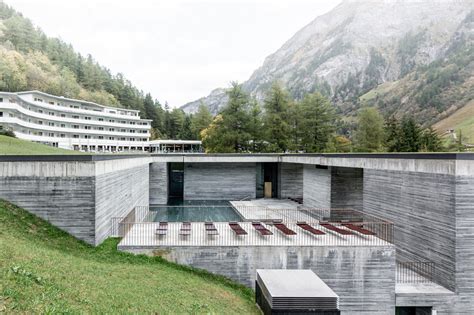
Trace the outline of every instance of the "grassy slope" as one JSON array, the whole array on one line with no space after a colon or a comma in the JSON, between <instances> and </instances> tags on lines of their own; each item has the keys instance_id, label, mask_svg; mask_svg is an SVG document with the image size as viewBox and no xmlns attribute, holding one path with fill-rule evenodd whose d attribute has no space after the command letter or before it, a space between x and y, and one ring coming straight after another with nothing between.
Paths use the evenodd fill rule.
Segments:
<instances>
[{"instance_id":1,"label":"grassy slope","mask_svg":"<svg viewBox=\"0 0 474 315\"><path fill-rule=\"evenodd\" d=\"M463 139L465 136L465 141L471 144L474 144L474 99L466 105L455 112L446 118L440 121L434 125L435 129L442 133L449 129L454 129L457 133L462 130Z\"/></svg>"},{"instance_id":2,"label":"grassy slope","mask_svg":"<svg viewBox=\"0 0 474 315\"><path fill-rule=\"evenodd\" d=\"M69 154L79 154L78 151L68 150L56 148L49 146L41 144L19 139L0 135L0 155L23 155L36 154L40 155L45 154L62 154L60 155Z\"/></svg>"},{"instance_id":3,"label":"grassy slope","mask_svg":"<svg viewBox=\"0 0 474 315\"><path fill-rule=\"evenodd\" d=\"M164 261L158 257L136 256L116 251L117 240L110 239L100 246L96 248L87 245L21 209L0 199L0 313L48 313L52 312L89 313L241 313L249 314L257 313L254 303L252 291L221 277Z\"/></svg>"}]
</instances>

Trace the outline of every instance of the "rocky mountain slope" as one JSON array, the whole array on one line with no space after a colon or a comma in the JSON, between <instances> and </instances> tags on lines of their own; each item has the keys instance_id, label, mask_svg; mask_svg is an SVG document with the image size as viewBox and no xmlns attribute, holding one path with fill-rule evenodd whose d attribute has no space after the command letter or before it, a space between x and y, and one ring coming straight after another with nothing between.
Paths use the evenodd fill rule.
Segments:
<instances>
[{"instance_id":1,"label":"rocky mountain slope","mask_svg":"<svg viewBox=\"0 0 474 315\"><path fill-rule=\"evenodd\" d=\"M305 93L318 91L330 97L341 113L351 116L361 104L359 97L368 93L378 87L403 80L410 76L418 84L409 84L409 89L424 83L414 73L421 67L431 65L435 62L448 60L455 54L461 51L469 61L462 63L463 67L472 65L472 36L473 2L469 0L463 1L427 1L344 1L330 12L317 18L297 33L273 54L267 57L263 65L253 73L249 80L243 83L244 89L261 101L273 81L280 81L296 99L301 98ZM218 89L205 98L183 105L183 109L188 112L194 112L202 101L215 113L225 104L224 90ZM451 106L444 104L433 106L436 110L424 112L426 122L436 120L440 114ZM399 101L382 108L384 112L395 113L407 109ZM472 72L463 74L461 84L466 83L465 89L472 89ZM397 95L403 94L403 88L397 87ZM440 98L440 102L450 101Z\"/></svg>"}]
</instances>

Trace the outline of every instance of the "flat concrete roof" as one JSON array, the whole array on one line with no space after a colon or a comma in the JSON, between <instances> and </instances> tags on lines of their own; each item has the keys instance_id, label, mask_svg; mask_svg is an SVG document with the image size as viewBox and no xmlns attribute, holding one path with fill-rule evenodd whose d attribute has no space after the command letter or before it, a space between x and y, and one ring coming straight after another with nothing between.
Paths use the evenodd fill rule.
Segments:
<instances>
[{"instance_id":1,"label":"flat concrete roof","mask_svg":"<svg viewBox=\"0 0 474 315\"><path fill-rule=\"evenodd\" d=\"M0 155L0 162L33 161L97 161L119 159L139 158L148 157L166 157L170 158L175 157L190 158L197 160L202 157L210 158L215 157L225 158L236 157L259 159L272 158L278 161L278 158L289 157L332 158L338 158L393 159L417 159L421 160L425 159L432 160L474 160L474 153L332 153L296 154L280 154L276 153L272 154L246 154L248 153L240 154L234 153L228 154L224 153L220 154L192 153L177 153L155 154L146 154L102 154L90 155L86 154L68 155Z\"/></svg>"},{"instance_id":2,"label":"flat concrete roof","mask_svg":"<svg viewBox=\"0 0 474 315\"><path fill-rule=\"evenodd\" d=\"M321 297L338 298L338 295L322 280L311 270L300 270L278 269L256 269L257 275L262 281L272 298L279 297L293 297L297 298L302 297Z\"/></svg>"}]
</instances>

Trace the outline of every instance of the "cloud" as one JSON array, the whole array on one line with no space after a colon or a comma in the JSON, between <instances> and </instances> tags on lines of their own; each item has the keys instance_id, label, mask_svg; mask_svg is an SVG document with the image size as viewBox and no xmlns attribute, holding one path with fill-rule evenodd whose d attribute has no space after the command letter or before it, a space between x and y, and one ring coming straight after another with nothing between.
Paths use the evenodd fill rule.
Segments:
<instances>
[{"instance_id":1,"label":"cloud","mask_svg":"<svg viewBox=\"0 0 474 315\"><path fill-rule=\"evenodd\" d=\"M316 17L326 12L336 5L340 0L226 0L169 0L165 1L139 0L132 1L100 0L67 1L61 0L8 0L9 4L29 18L50 36L56 36L71 44L80 52L85 55L90 53L98 62L116 72L121 72L143 91L149 92L163 103L167 100L171 106L177 106L206 95L214 88L227 86L231 80L244 81L262 64L265 57L277 49L297 31Z\"/></svg>"}]
</instances>

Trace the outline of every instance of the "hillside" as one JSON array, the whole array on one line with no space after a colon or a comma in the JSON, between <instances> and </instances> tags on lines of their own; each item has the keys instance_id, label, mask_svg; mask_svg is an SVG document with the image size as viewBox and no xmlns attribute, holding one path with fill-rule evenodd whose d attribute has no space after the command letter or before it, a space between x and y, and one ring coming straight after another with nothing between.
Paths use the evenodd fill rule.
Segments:
<instances>
[{"instance_id":1,"label":"hillside","mask_svg":"<svg viewBox=\"0 0 474 315\"><path fill-rule=\"evenodd\" d=\"M63 155L74 154L72 155L83 154L80 152L71 150L67 150L56 148L49 146L41 144L6 136L0 135L0 155L40 155L59 154Z\"/></svg>"},{"instance_id":2,"label":"hillside","mask_svg":"<svg viewBox=\"0 0 474 315\"><path fill-rule=\"evenodd\" d=\"M95 314L134 313L162 314L180 313L258 314L253 299L252 291L223 278L200 271L166 262L157 257L136 256L116 251L117 240L110 239L99 247L94 248L79 241L42 220L11 204L0 200L0 313L91 313Z\"/></svg>"},{"instance_id":3,"label":"hillside","mask_svg":"<svg viewBox=\"0 0 474 315\"><path fill-rule=\"evenodd\" d=\"M461 131L463 139L463 143L474 144L474 99L467 104L467 105L456 111L451 115L444 119L434 124L434 128L441 134L445 133L448 130L453 129L458 135Z\"/></svg>"},{"instance_id":4,"label":"hillside","mask_svg":"<svg viewBox=\"0 0 474 315\"><path fill-rule=\"evenodd\" d=\"M425 124L438 120L444 111L450 110L455 99L455 108L462 107L470 97L468 91L474 89L472 67L474 56L472 51L473 29L472 1L439 1L434 5L427 1L344 1L330 12L317 18L297 33L278 50L266 58L263 64L243 85L244 89L261 101L272 82L279 81L288 89L294 98L299 99L306 93L318 91L331 98L341 115L350 116L362 105L358 98L385 83L413 81L409 84L399 84L393 87L393 94L379 102L384 114L404 114L407 109ZM451 83L430 84L422 96L416 95L408 101L393 96L409 94L413 88L419 89L429 85L434 72L455 72L465 70ZM208 103L215 114L225 103L225 99L212 93L209 97L182 106L185 111L194 112L200 102ZM458 98L459 89L451 89L452 85L458 87L467 93ZM427 66L432 73L419 73Z\"/></svg>"}]
</instances>

